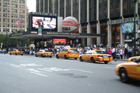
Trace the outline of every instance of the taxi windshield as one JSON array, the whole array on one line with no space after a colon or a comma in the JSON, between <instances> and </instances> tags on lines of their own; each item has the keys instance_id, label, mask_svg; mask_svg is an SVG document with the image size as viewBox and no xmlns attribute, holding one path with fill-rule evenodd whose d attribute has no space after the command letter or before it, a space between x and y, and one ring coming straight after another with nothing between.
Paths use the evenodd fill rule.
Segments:
<instances>
[{"instance_id":1,"label":"taxi windshield","mask_svg":"<svg viewBox=\"0 0 140 93\"><path fill-rule=\"evenodd\" d=\"M77 52L77 49L70 49L69 52Z\"/></svg>"},{"instance_id":2,"label":"taxi windshield","mask_svg":"<svg viewBox=\"0 0 140 93\"><path fill-rule=\"evenodd\" d=\"M103 51L96 51L97 54L107 54Z\"/></svg>"},{"instance_id":3,"label":"taxi windshield","mask_svg":"<svg viewBox=\"0 0 140 93\"><path fill-rule=\"evenodd\" d=\"M46 50L44 51L46 52L50 52L52 51Z\"/></svg>"}]
</instances>

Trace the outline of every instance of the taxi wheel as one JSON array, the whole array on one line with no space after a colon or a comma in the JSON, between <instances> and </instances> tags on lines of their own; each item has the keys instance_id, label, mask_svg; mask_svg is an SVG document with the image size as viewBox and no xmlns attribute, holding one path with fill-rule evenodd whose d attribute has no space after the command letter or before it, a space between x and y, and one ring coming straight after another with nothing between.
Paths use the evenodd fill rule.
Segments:
<instances>
[{"instance_id":1,"label":"taxi wheel","mask_svg":"<svg viewBox=\"0 0 140 93\"><path fill-rule=\"evenodd\" d=\"M52 56L49 57L52 58Z\"/></svg>"},{"instance_id":2,"label":"taxi wheel","mask_svg":"<svg viewBox=\"0 0 140 93\"><path fill-rule=\"evenodd\" d=\"M41 57L45 57L42 55L41 53Z\"/></svg>"},{"instance_id":3,"label":"taxi wheel","mask_svg":"<svg viewBox=\"0 0 140 93\"><path fill-rule=\"evenodd\" d=\"M77 60L77 58L74 59Z\"/></svg>"},{"instance_id":4,"label":"taxi wheel","mask_svg":"<svg viewBox=\"0 0 140 93\"><path fill-rule=\"evenodd\" d=\"M56 58L59 59L58 55L56 55Z\"/></svg>"},{"instance_id":5,"label":"taxi wheel","mask_svg":"<svg viewBox=\"0 0 140 93\"><path fill-rule=\"evenodd\" d=\"M11 52L10 55L12 55Z\"/></svg>"},{"instance_id":6,"label":"taxi wheel","mask_svg":"<svg viewBox=\"0 0 140 93\"><path fill-rule=\"evenodd\" d=\"M108 61L104 61L105 64L108 64Z\"/></svg>"},{"instance_id":7,"label":"taxi wheel","mask_svg":"<svg viewBox=\"0 0 140 93\"><path fill-rule=\"evenodd\" d=\"M83 61L81 56L80 59L81 63Z\"/></svg>"},{"instance_id":8,"label":"taxi wheel","mask_svg":"<svg viewBox=\"0 0 140 93\"><path fill-rule=\"evenodd\" d=\"M91 57L91 62L95 63L95 61L93 57Z\"/></svg>"},{"instance_id":9,"label":"taxi wheel","mask_svg":"<svg viewBox=\"0 0 140 93\"><path fill-rule=\"evenodd\" d=\"M68 59L66 55L63 57L66 59Z\"/></svg>"},{"instance_id":10,"label":"taxi wheel","mask_svg":"<svg viewBox=\"0 0 140 93\"><path fill-rule=\"evenodd\" d=\"M37 57L37 54L34 55Z\"/></svg>"},{"instance_id":11,"label":"taxi wheel","mask_svg":"<svg viewBox=\"0 0 140 93\"><path fill-rule=\"evenodd\" d=\"M22 56L24 55L22 54L21 54Z\"/></svg>"},{"instance_id":12,"label":"taxi wheel","mask_svg":"<svg viewBox=\"0 0 140 93\"><path fill-rule=\"evenodd\" d=\"M121 81L121 82L125 83L128 82L129 78L127 75L127 71L123 68L121 68L119 72L120 77Z\"/></svg>"},{"instance_id":13,"label":"taxi wheel","mask_svg":"<svg viewBox=\"0 0 140 93\"><path fill-rule=\"evenodd\" d=\"M15 55L17 55L16 53Z\"/></svg>"}]
</instances>

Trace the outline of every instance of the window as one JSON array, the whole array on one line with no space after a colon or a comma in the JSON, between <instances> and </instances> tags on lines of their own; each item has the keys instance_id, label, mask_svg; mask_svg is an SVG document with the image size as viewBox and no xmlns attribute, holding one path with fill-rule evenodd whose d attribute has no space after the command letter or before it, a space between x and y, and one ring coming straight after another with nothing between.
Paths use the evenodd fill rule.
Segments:
<instances>
[{"instance_id":1,"label":"window","mask_svg":"<svg viewBox=\"0 0 140 93\"><path fill-rule=\"evenodd\" d=\"M12 9L12 11L11 9L12 13L17 13L19 11L16 9Z\"/></svg>"},{"instance_id":2,"label":"window","mask_svg":"<svg viewBox=\"0 0 140 93\"><path fill-rule=\"evenodd\" d=\"M9 0L2 0L5 2L9 2Z\"/></svg>"},{"instance_id":3,"label":"window","mask_svg":"<svg viewBox=\"0 0 140 93\"><path fill-rule=\"evenodd\" d=\"M7 32L5 31L9 32L9 29L3 29L3 32Z\"/></svg>"},{"instance_id":4,"label":"window","mask_svg":"<svg viewBox=\"0 0 140 93\"><path fill-rule=\"evenodd\" d=\"M21 18L25 18L25 15L21 15L20 14Z\"/></svg>"},{"instance_id":5,"label":"window","mask_svg":"<svg viewBox=\"0 0 140 93\"><path fill-rule=\"evenodd\" d=\"M20 10L20 13L25 13L25 10Z\"/></svg>"},{"instance_id":6,"label":"window","mask_svg":"<svg viewBox=\"0 0 140 93\"><path fill-rule=\"evenodd\" d=\"M3 27L9 27L9 24L3 24Z\"/></svg>"},{"instance_id":7,"label":"window","mask_svg":"<svg viewBox=\"0 0 140 93\"><path fill-rule=\"evenodd\" d=\"M9 12L9 9L5 8L3 8L3 12Z\"/></svg>"},{"instance_id":8,"label":"window","mask_svg":"<svg viewBox=\"0 0 140 93\"><path fill-rule=\"evenodd\" d=\"M14 3L17 3L19 1L17 0L10 0Z\"/></svg>"},{"instance_id":9,"label":"window","mask_svg":"<svg viewBox=\"0 0 140 93\"><path fill-rule=\"evenodd\" d=\"M20 3L25 3L25 0L20 0Z\"/></svg>"},{"instance_id":10,"label":"window","mask_svg":"<svg viewBox=\"0 0 140 93\"><path fill-rule=\"evenodd\" d=\"M13 23L16 23L17 19L11 19L12 24Z\"/></svg>"},{"instance_id":11,"label":"window","mask_svg":"<svg viewBox=\"0 0 140 93\"><path fill-rule=\"evenodd\" d=\"M17 8L19 6L16 4L12 4L12 8Z\"/></svg>"},{"instance_id":12,"label":"window","mask_svg":"<svg viewBox=\"0 0 140 93\"><path fill-rule=\"evenodd\" d=\"M9 7L9 3L3 3L3 7Z\"/></svg>"},{"instance_id":13,"label":"window","mask_svg":"<svg viewBox=\"0 0 140 93\"><path fill-rule=\"evenodd\" d=\"M9 17L9 13L7 14L8 13L3 13L3 17Z\"/></svg>"},{"instance_id":14,"label":"window","mask_svg":"<svg viewBox=\"0 0 140 93\"><path fill-rule=\"evenodd\" d=\"M26 7L24 5L20 5L20 8L24 9Z\"/></svg>"},{"instance_id":15,"label":"window","mask_svg":"<svg viewBox=\"0 0 140 93\"><path fill-rule=\"evenodd\" d=\"M9 18L3 18L3 22L9 22Z\"/></svg>"},{"instance_id":16,"label":"window","mask_svg":"<svg viewBox=\"0 0 140 93\"><path fill-rule=\"evenodd\" d=\"M18 15L16 14L11 14L11 17L14 18L18 18Z\"/></svg>"}]
</instances>

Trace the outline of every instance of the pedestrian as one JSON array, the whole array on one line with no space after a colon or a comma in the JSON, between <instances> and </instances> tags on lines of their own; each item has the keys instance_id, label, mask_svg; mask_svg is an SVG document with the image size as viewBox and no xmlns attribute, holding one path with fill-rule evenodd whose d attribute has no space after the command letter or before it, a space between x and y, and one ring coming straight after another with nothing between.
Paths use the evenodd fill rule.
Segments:
<instances>
[{"instance_id":1,"label":"pedestrian","mask_svg":"<svg viewBox=\"0 0 140 93\"><path fill-rule=\"evenodd\" d=\"M109 47L108 54L112 55L111 47L110 49Z\"/></svg>"},{"instance_id":2,"label":"pedestrian","mask_svg":"<svg viewBox=\"0 0 140 93\"><path fill-rule=\"evenodd\" d=\"M132 49L131 47L128 51L129 57L129 59L132 55Z\"/></svg>"},{"instance_id":3,"label":"pedestrian","mask_svg":"<svg viewBox=\"0 0 140 93\"><path fill-rule=\"evenodd\" d=\"M123 59L123 55L124 53L123 49L120 48L119 52L121 59Z\"/></svg>"}]
</instances>

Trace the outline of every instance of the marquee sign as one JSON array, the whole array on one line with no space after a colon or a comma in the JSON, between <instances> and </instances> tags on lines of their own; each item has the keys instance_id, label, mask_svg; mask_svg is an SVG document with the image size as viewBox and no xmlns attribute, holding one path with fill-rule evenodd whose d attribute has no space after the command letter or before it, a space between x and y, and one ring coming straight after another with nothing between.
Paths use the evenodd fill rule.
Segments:
<instances>
[{"instance_id":1,"label":"marquee sign","mask_svg":"<svg viewBox=\"0 0 140 93\"><path fill-rule=\"evenodd\" d=\"M133 22L134 20L134 18L124 18L126 19L121 19L115 20L107 21L107 25L119 24L124 23Z\"/></svg>"}]
</instances>

